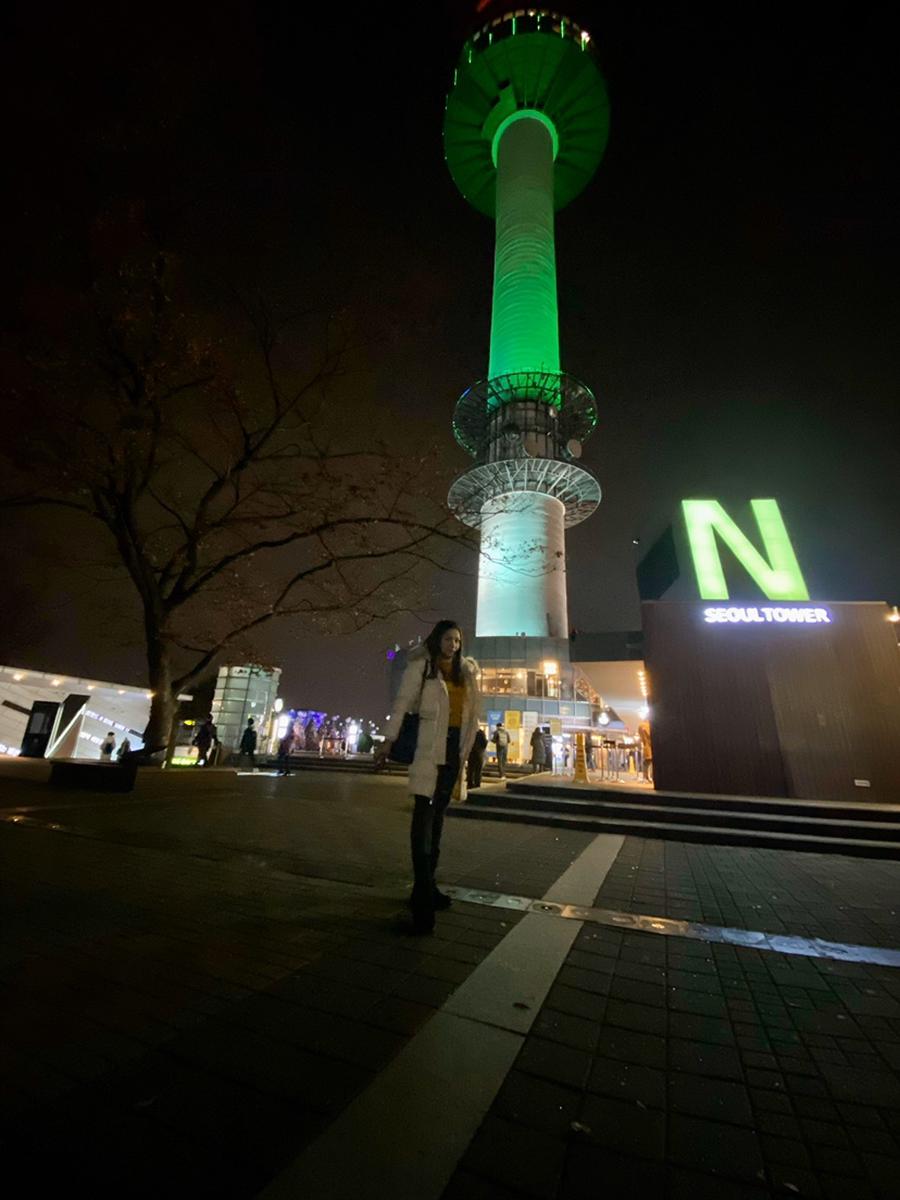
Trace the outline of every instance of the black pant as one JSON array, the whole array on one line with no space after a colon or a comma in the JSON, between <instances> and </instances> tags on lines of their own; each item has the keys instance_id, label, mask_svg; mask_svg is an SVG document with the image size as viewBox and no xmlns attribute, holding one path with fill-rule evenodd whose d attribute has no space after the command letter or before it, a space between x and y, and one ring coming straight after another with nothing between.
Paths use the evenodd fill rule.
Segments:
<instances>
[{"instance_id":1,"label":"black pant","mask_svg":"<svg viewBox=\"0 0 900 1200\"><path fill-rule=\"evenodd\" d=\"M425 913L433 908L434 876L439 858L444 815L449 803L459 774L460 760L460 728L450 727L447 736L445 763L439 767L435 790L432 797L416 795L410 835L414 882L412 901L414 908Z\"/></svg>"},{"instance_id":2,"label":"black pant","mask_svg":"<svg viewBox=\"0 0 900 1200\"><path fill-rule=\"evenodd\" d=\"M472 750L469 756L467 764L467 786L470 788L480 788L484 762L484 752Z\"/></svg>"},{"instance_id":3,"label":"black pant","mask_svg":"<svg viewBox=\"0 0 900 1200\"><path fill-rule=\"evenodd\" d=\"M498 745L496 753L497 757L498 772L500 777L504 777L506 769L508 750L508 746L504 745L502 746Z\"/></svg>"}]
</instances>

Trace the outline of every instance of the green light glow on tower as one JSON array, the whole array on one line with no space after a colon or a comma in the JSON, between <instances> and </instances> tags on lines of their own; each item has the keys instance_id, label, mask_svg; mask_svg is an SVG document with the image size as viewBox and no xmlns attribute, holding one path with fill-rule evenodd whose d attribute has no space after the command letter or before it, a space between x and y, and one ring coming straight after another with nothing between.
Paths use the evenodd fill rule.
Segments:
<instances>
[{"instance_id":1,"label":"green light glow on tower","mask_svg":"<svg viewBox=\"0 0 900 1200\"><path fill-rule=\"evenodd\" d=\"M463 195L476 207L495 218L496 236L489 378L530 371L559 373L560 363L553 214L582 190L601 160L608 134L608 102L603 81L588 49L590 34L550 11L518 10L504 14L476 33L463 50L446 108L445 143L448 166Z\"/></svg>"},{"instance_id":2,"label":"green light glow on tower","mask_svg":"<svg viewBox=\"0 0 900 1200\"><path fill-rule=\"evenodd\" d=\"M719 502L714 500L683 500L682 505L690 549L701 599L728 600L729 593L716 539L716 534L732 552L766 597L773 600L808 600L809 594L776 499L755 499L750 502L767 558L763 557L729 516Z\"/></svg>"},{"instance_id":3,"label":"green light glow on tower","mask_svg":"<svg viewBox=\"0 0 900 1200\"><path fill-rule=\"evenodd\" d=\"M496 227L494 281L489 372L490 377L531 370L557 373L560 369L553 203L553 142L545 124L533 118L523 118L505 126L497 150Z\"/></svg>"}]
</instances>

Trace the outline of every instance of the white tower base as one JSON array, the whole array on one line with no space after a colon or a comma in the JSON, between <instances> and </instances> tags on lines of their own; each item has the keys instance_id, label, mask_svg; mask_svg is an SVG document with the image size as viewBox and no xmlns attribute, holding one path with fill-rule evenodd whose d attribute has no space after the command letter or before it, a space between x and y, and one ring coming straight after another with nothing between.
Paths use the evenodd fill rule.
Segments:
<instances>
[{"instance_id":1,"label":"white tower base","mask_svg":"<svg viewBox=\"0 0 900 1200\"><path fill-rule=\"evenodd\" d=\"M564 532L566 508L558 498L538 493L520 492L493 497L482 509L476 637L517 636L562 638L568 636Z\"/></svg>"}]
</instances>

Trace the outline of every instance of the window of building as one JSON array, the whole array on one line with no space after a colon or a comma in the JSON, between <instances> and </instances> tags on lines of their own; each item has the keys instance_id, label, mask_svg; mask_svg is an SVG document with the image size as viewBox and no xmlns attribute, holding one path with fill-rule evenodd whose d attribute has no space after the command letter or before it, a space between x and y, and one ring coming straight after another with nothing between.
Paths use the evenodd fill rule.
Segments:
<instances>
[{"instance_id":1,"label":"window of building","mask_svg":"<svg viewBox=\"0 0 900 1200\"><path fill-rule=\"evenodd\" d=\"M517 694L525 694L526 686L526 673L523 669L503 668L483 668L481 674L481 689L486 693L506 695Z\"/></svg>"}]
</instances>

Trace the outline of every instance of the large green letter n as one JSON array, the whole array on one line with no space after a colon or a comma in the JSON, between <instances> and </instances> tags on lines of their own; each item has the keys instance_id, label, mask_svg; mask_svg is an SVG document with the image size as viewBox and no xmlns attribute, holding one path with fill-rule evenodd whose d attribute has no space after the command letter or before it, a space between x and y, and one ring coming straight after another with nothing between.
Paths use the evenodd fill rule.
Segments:
<instances>
[{"instance_id":1,"label":"large green letter n","mask_svg":"<svg viewBox=\"0 0 900 1200\"><path fill-rule=\"evenodd\" d=\"M751 504L768 561L752 544L716 500L684 500L682 505L690 548L701 598L712 600L729 599L729 593L716 540L717 534L732 552L766 597L772 600L794 601L807 600L809 595L777 503L774 499L755 499Z\"/></svg>"}]
</instances>

